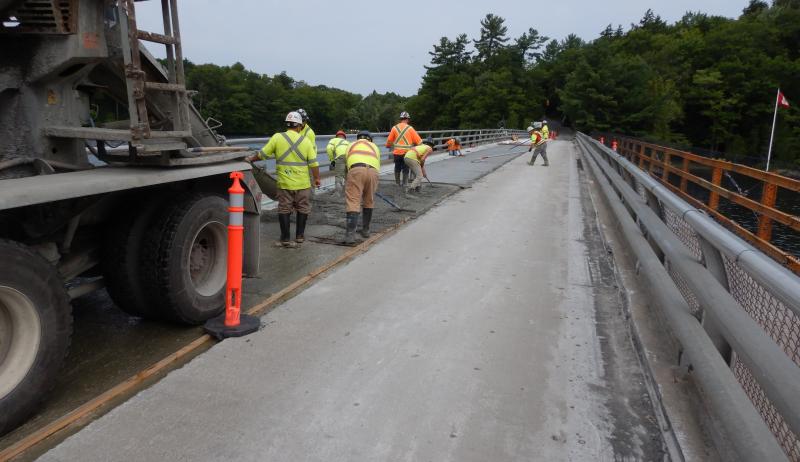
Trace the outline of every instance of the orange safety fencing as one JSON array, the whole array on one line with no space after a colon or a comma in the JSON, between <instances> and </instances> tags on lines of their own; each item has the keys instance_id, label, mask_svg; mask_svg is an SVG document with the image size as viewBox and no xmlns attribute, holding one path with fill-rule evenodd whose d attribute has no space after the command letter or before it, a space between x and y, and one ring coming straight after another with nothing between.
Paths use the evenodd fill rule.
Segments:
<instances>
[{"instance_id":1,"label":"orange safety fencing","mask_svg":"<svg viewBox=\"0 0 800 462\"><path fill-rule=\"evenodd\" d=\"M788 193L800 193L800 181L777 174L723 160L705 157L692 153L658 145L631 138L615 137L613 142L618 144L618 152L692 205L705 211L729 229L794 272L800 275L800 259L773 240L773 223L779 223L793 232L800 232L800 219L795 215L775 208L779 192ZM750 229L719 207L721 197L735 205L751 211L757 216L757 227ZM737 187L735 191L723 185L723 177L728 176L736 186L733 175L755 184L748 189L761 192L759 200L748 197ZM691 183L708 194L696 194L698 188L690 188Z\"/></svg>"}]
</instances>

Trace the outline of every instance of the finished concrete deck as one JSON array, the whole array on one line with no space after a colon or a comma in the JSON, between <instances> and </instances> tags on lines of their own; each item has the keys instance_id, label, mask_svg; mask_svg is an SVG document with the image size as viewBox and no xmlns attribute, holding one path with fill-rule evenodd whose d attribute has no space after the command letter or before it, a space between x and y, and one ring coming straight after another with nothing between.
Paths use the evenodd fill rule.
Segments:
<instances>
[{"instance_id":1,"label":"finished concrete deck","mask_svg":"<svg viewBox=\"0 0 800 462\"><path fill-rule=\"evenodd\" d=\"M428 461L612 460L617 456L650 459L658 452L660 436L644 423L651 419L646 410L614 407L612 395L622 393L606 374L607 355L622 353L606 351L596 323L599 287L606 284L589 257L583 191L574 148L565 140L550 143L550 167L526 166L527 156L515 159L456 195L266 315L262 331L241 339L227 339L85 428L43 456L42 461L215 461L375 461L389 460ZM626 380L639 381L635 369Z\"/></svg>"}]
</instances>

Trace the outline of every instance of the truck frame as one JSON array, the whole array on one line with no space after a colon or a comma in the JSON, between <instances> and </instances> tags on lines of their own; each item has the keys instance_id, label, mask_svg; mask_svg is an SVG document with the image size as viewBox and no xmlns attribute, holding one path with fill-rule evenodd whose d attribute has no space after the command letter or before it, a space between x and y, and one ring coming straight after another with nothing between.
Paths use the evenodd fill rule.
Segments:
<instances>
[{"instance_id":1,"label":"truck frame","mask_svg":"<svg viewBox=\"0 0 800 462\"><path fill-rule=\"evenodd\" d=\"M229 147L193 106L185 80L176 0L160 0L165 29L162 34L137 29L134 0L0 0L0 167L0 299L0 434L10 431L34 412L54 383L68 351L72 329L71 300L105 286L117 306L134 316L197 325L223 311L226 273L227 203L225 196L233 170L246 172L244 275L258 274L261 192L246 162L247 148ZM123 119L99 123L95 102L108 100L125 109ZM166 61L156 60L143 45L144 40L166 46Z\"/></svg>"}]
</instances>

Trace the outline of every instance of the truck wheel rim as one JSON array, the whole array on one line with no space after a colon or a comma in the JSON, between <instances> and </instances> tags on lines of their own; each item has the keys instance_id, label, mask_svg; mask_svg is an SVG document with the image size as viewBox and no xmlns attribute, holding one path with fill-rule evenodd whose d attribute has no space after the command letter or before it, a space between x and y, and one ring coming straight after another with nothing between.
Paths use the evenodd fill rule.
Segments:
<instances>
[{"instance_id":1,"label":"truck wheel rim","mask_svg":"<svg viewBox=\"0 0 800 462\"><path fill-rule=\"evenodd\" d=\"M208 222L200 228L193 239L189 255L189 271L192 284L199 294L207 297L216 295L225 286L227 274L226 261L226 252L227 242L225 225L219 222Z\"/></svg>"},{"instance_id":2,"label":"truck wheel rim","mask_svg":"<svg viewBox=\"0 0 800 462\"><path fill-rule=\"evenodd\" d=\"M5 286L0 286L0 398L9 394L20 384L32 367L35 362L41 340L41 322L37 311L32 301L24 294L15 289Z\"/></svg>"}]
</instances>

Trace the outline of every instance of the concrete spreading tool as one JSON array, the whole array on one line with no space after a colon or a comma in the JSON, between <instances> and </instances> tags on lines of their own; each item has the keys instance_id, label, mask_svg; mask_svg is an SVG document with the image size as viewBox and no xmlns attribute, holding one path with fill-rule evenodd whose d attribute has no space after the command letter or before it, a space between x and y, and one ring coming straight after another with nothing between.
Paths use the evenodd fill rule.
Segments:
<instances>
[{"instance_id":1,"label":"concrete spreading tool","mask_svg":"<svg viewBox=\"0 0 800 462\"><path fill-rule=\"evenodd\" d=\"M394 208L396 211L401 212L399 211L405 212L416 213L416 210L403 208L400 207L395 203L386 197L381 194L377 192L375 192L376 196L377 196Z\"/></svg>"}]
</instances>

